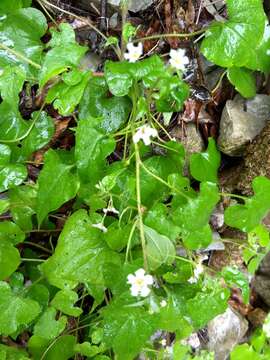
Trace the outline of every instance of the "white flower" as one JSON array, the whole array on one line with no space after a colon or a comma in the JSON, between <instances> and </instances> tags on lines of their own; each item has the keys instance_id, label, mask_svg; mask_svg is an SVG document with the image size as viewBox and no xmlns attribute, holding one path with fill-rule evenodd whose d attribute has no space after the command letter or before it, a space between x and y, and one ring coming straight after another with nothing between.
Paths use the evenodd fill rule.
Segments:
<instances>
[{"instance_id":1,"label":"white flower","mask_svg":"<svg viewBox=\"0 0 270 360\"><path fill-rule=\"evenodd\" d=\"M152 276L150 275L145 275L145 270L141 268L135 272L135 275L131 274L130 273L127 277L128 281L127 281L131 286L130 290L132 296L140 296L144 297L148 296L151 290L148 285L152 285L154 281Z\"/></svg>"},{"instance_id":2,"label":"white flower","mask_svg":"<svg viewBox=\"0 0 270 360\"><path fill-rule=\"evenodd\" d=\"M263 331L264 333L267 338L270 338L270 315L269 313L265 320L263 326Z\"/></svg>"},{"instance_id":3,"label":"white flower","mask_svg":"<svg viewBox=\"0 0 270 360\"><path fill-rule=\"evenodd\" d=\"M108 231L106 227L105 227L103 223L99 223L95 224L92 224L92 227L96 228L100 230L105 233Z\"/></svg>"},{"instance_id":4,"label":"white flower","mask_svg":"<svg viewBox=\"0 0 270 360\"><path fill-rule=\"evenodd\" d=\"M194 270L194 275L188 279L188 282L192 284L195 283L197 283L200 276L204 271L204 266L203 268L202 262L208 258L208 256L206 255L204 256L200 256L198 260L198 262Z\"/></svg>"},{"instance_id":5,"label":"white flower","mask_svg":"<svg viewBox=\"0 0 270 360\"><path fill-rule=\"evenodd\" d=\"M151 144L151 137L157 137L158 133L156 129L148 125L144 125L139 128L138 128L136 133L133 136L133 141L134 143L138 143L141 140L143 140L144 144L147 146Z\"/></svg>"},{"instance_id":6,"label":"white flower","mask_svg":"<svg viewBox=\"0 0 270 360\"><path fill-rule=\"evenodd\" d=\"M132 43L128 43L127 46L128 53L127 51L124 55L124 57L125 59L132 63L134 63L142 56L143 52L143 44L139 42L137 46Z\"/></svg>"},{"instance_id":7,"label":"white flower","mask_svg":"<svg viewBox=\"0 0 270 360\"><path fill-rule=\"evenodd\" d=\"M109 204L107 207L108 208L103 208L103 210L104 214L111 213L118 215L119 215L119 211L118 210L114 208L115 207Z\"/></svg>"},{"instance_id":8,"label":"white flower","mask_svg":"<svg viewBox=\"0 0 270 360\"><path fill-rule=\"evenodd\" d=\"M167 304L166 300L162 300L160 303L161 308L162 307L166 307L167 305Z\"/></svg>"},{"instance_id":9,"label":"white flower","mask_svg":"<svg viewBox=\"0 0 270 360\"><path fill-rule=\"evenodd\" d=\"M189 62L189 58L185 55L186 53L184 49L180 49L174 50L176 49L171 49L170 52L170 58L169 62L171 65L173 67L178 70L180 70L184 72L186 69L186 64L187 66Z\"/></svg>"},{"instance_id":10,"label":"white flower","mask_svg":"<svg viewBox=\"0 0 270 360\"><path fill-rule=\"evenodd\" d=\"M166 339L162 339L160 342L160 344L164 347L166 347L167 343Z\"/></svg>"}]
</instances>

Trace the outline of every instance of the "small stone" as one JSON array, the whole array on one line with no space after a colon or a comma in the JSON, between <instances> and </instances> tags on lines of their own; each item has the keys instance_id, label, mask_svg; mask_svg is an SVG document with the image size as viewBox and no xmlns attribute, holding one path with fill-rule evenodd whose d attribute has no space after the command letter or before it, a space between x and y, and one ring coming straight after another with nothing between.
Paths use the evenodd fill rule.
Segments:
<instances>
[{"instance_id":1,"label":"small stone","mask_svg":"<svg viewBox=\"0 0 270 360\"><path fill-rule=\"evenodd\" d=\"M242 340L248 329L248 323L246 319L240 314L235 312L228 308L226 312L216 317L208 323L208 335L209 341L206 346L209 351L213 351L215 354L215 360L226 360L229 354L234 347L236 345Z\"/></svg>"},{"instance_id":2,"label":"small stone","mask_svg":"<svg viewBox=\"0 0 270 360\"><path fill-rule=\"evenodd\" d=\"M224 153L231 156L242 156L248 143L250 143L263 129L270 117L270 96L259 94L254 97L253 99L247 100L238 95L232 100L228 100L223 111L220 124L220 135L218 139L218 145L220 150Z\"/></svg>"},{"instance_id":3,"label":"small stone","mask_svg":"<svg viewBox=\"0 0 270 360\"><path fill-rule=\"evenodd\" d=\"M97 70L99 66L102 61L100 57L96 54L92 52L87 52L81 60L80 64L80 68L83 70L88 70L97 71Z\"/></svg>"},{"instance_id":4,"label":"small stone","mask_svg":"<svg viewBox=\"0 0 270 360\"><path fill-rule=\"evenodd\" d=\"M248 319L252 325L256 328L262 326L267 316L267 313L260 308L257 308L252 311L248 313Z\"/></svg>"},{"instance_id":5,"label":"small stone","mask_svg":"<svg viewBox=\"0 0 270 360\"><path fill-rule=\"evenodd\" d=\"M255 291L262 299L265 303L267 305L270 307L270 252L268 252L266 256L263 259L257 271L254 279L252 284Z\"/></svg>"},{"instance_id":6,"label":"small stone","mask_svg":"<svg viewBox=\"0 0 270 360\"><path fill-rule=\"evenodd\" d=\"M185 123L182 130L182 125L178 125L172 129L171 134L171 136L182 143L188 155L193 154L191 153L202 152L204 149L204 143L202 137L200 133L197 129L196 124L189 122L191 123Z\"/></svg>"},{"instance_id":7,"label":"small stone","mask_svg":"<svg viewBox=\"0 0 270 360\"><path fill-rule=\"evenodd\" d=\"M117 27L118 25L118 19L119 15L117 12L115 13L110 17L109 22L109 28L113 29Z\"/></svg>"}]
</instances>

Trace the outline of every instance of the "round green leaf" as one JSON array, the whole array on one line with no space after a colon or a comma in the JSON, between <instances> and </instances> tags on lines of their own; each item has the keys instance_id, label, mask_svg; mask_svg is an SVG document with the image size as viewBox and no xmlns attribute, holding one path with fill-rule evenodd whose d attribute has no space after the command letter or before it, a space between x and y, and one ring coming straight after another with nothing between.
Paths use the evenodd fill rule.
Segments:
<instances>
[{"instance_id":1,"label":"round green leaf","mask_svg":"<svg viewBox=\"0 0 270 360\"><path fill-rule=\"evenodd\" d=\"M243 97L248 98L254 97L256 94L256 83L255 78L253 74L250 70L243 68L231 67L233 68L228 69L227 74L229 81L234 85L236 89Z\"/></svg>"}]
</instances>

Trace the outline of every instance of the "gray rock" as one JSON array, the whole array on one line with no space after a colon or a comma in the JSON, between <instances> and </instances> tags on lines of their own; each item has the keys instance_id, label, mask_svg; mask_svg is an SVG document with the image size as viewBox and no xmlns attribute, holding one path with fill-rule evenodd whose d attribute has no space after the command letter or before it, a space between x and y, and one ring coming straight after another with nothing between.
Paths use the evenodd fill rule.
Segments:
<instances>
[{"instance_id":1,"label":"gray rock","mask_svg":"<svg viewBox=\"0 0 270 360\"><path fill-rule=\"evenodd\" d=\"M248 323L246 319L240 314L235 312L228 308L225 313L218 316L209 322L208 327L208 335L209 341L207 344L207 350L215 352L215 360L226 360L230 352L233 348L236 345L242 340L248 329Z\"/></svg>"},{"instance_id":2,"label":"gray rock","mask_svg":"<svg viewBox=\"0 0 270 360\"><path fill-rule=\"evenodd\" d=\"M201 54L200 55L199 59L201 68L204 75L205 83L207 89L212 90L214 89L218 82L224 70L208 60Z\"/></svg>"},{"instance_id":3,"label":"gray rock","mask_svg":"<svg viewBox=\"0 0 270 360\"><path fill-rule=\"evenodd\" d=\"M263 259L256 274L254 279L253 280L252 284L255 291L263 300L270 308L270 251Z\"/></svg>"},{"instance_id":4,"label":"gray rock","mask_svg":"<svg viewBox=\"0 0 270 360\"><path fill-rule=\"evenodd\" d=\"M136 12L147 9L149 6L153 4L154 0L129 0L129 2L128 9L133 12ZM79 0L78 2L82 8L86 9L86 10L90 8L90 3L93 3L98 9L100 6L100 0ZM121 8L121 0L108 0L108 3L112 9L119 11Z\"/></svg>"},{"instance_id":5,"label":"gray rock","mask_svg":"<svg viewBox=\"0 0 270 360\"><path fill-rule=\"evenodd\" d=\"M186 123L185 122L183 130L181 125L178 125L172 129L171 134L172 137L174 137L182 143L188 155L193 154L191 153L202 152L204 149L204 143L201 135L197 129L196 124L192 123Z\"/></svg>"},{"instance_id":6,"label":"gray rock","mask_svg":"<svg viewBox=\"0 0 270 360\"><path fill-rule=\"evenodd\" d=\"M99 65L101 64L102 60L98 55L92 52L87 52L81 60L80 64L80 68L83 70L90 70L95 71L97 70Z\"/></svg>"},{"instance_id":7,"label":"gray rock","mask_svg":"<svg viewBox=\"0 0 270 360\"><path fill-rule=\"evenodd\" d=\"M270 118L270 96L261 94L255 96L253 99L247 100L238 95L232 100L227 101L222 114L220 125L220 134L218 140L219 149L224 153L231 156L243 156L246 145L255 138L255 136L259 134Z\"/></svg>"}]
</instances>

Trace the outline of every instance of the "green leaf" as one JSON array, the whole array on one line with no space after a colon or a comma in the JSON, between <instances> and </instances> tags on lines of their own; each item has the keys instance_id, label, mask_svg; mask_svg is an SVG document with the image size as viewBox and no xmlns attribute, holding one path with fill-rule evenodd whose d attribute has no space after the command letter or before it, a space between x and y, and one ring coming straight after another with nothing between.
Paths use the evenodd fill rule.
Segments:
<instances>
[{"instance_id":1,"label":"green leaf","mask_svg":"<svg viewBox=\"0 0 270 360\"><path fill-rule=\"evenodd\" d=\"M34 8L27 8L25 9L19 9L9 14L5 17L1 19L0 26L0 42L4 44L25 57L38 64L40 64L42 59L44 46L40 39L46 33L47 27L47 21L42 12ZM9 65L18 65L22 68L31 76L36 76L37 72L36 68L5 50L0 50L0 67L3 68Z\"/></svg>"},{"instance_id":2,"label":"green leaf","mask_svg":"<svg viewBox=\"0 0 270 360\"><path fill-rule=\"evenodd\" d=\"M104 318L104 338L105 344L112 347L116 357L120 360L133 360L153 333L155 329L155 318L147 313L143 308L139 308L120 306L117 304L111 304L104 309L102 313Z\"/></svg>"},{"instance_id":3,"label":"green leaf","mask_svg":"<svg viewBox=\"0 0 270 360\"><path fill-rule=\"evenodd\" d=\"M237 228L243 231L248 232L252 231L262 220L266 215L270 208L270 180L265 177L261 176L255 178L252 183L252 187L254 192L254 196L246 200L244 205L234 205L227 208L225 212L225 221L227 225Z\"/></svg>"},{"instance_id":4,"label":"green leaf","mask_svg":"<svg viewBox=\"0 0 270 360\"><path fill-rule=\"evenodd\" d=\"M25 233L19 228L19 226L14 223L10 221L3 221L1 222L0 223L0 241L7 241L14 245L18 244L24 241L25 237Z\"/></svg>"},{"instance_id":5,"label":"green leaf","mask_svg":"<svg viewBox=\"0 0 270 360\"><path fill-rule=\"evenodd\" d=\"M107 349L103 346L94 346L89 343L89 342L85 342L81 344L76 344L75 349L75 351L81 354L90 358L91 356L91 358ZM95 358L96 360L96 357Z\"/></svg>"},{"instance_id":6,"label":"green leaf","mask_svg":"<svg viewBox=\"0 0 270 360\"><path fill-rule=\"evenodd\" d=\"M139 62L134 63L130 63L126 61L121 62L117 62L107 61L105 65L105 77L110 90L113 95L118 96L123 96L128 95L129 91L133 84L134 79L138 81L144 79L153 71L159 71L159 74L165 71L164 65L161 59L157 56L153 56L149 58Z\"/></svg>"},{"instance_id":7,"label":"green leaf","mask_svg":"<svg viewBox=\"0 0 270 360\"><path fill-rule=\"evenodd\" d=\"M39 75L39 79L40 87L42 87L52 78L62 73L79 65L80 61L87 50L87 47L81 46L74 41L75 36L74 31L70 25L66 24L60 27L60 32L54 31L53 33L53 37L50 43L48 44L51 48L46 55Z\"/></svg>"},{"instance_id":8,"label":"green leaf","mask_svg":"<svg viewBox=\"0 0 270 360\"><path fill-rule=\"evenodd\" d=\"M90 73L87 71L81 74L81 78L79 82L75 84L70 84L65 81L58 83L50 89L46 97L46 103L53 103L54 108L58 110L61 115L66 116L71 114L79 103L83 95L86 86L90 78ZM67 76L73 72L70 72L66 74Z\"/></svg>"},{"instance_id":9,"label":"green leaf","mask_svg":"<svg viewBox=\"0 0 270 360\"><path fill-rule=\"evenodd\" d=\"M220 198L216 184L208 182L203 182L200 186L200 193L196 197L187 199L182 205L178 205L172 214L174 223L182 227L182 238L185 245L191 249L194 250L199 248L208 246L212 238L210 235L211 231L208 224L211 215Z\"/></svg>"},{"instance_id":10,"label":"green leaf","mask_svg":"<svg viewBox=\"0 0 270 360\"><path fill-rule=\"evenodd\" d=\"M122 37L125 43L126 43L132 38L136 35L136 29L131 23L127 22L124 25L122 32Z\"/></svg>"},{"instance_id":11,"label":"green leaf","mask_svg":"<svg viewBox=\"0 0 270 360\"><path fill-rule=\"evenodd\" d=\"M160 234L153 229L145 225L144 224L144 229L146 240L146 252L149 265L150 269L154 270L164 264L170 264L174 261L176 254L175 246L174 245L169 238L165 236Z\"/></svg>"},{"instance_id":12,"label":"green leaf","mask_svg":"<svg viewBox=\"0 0 270 360\"><path fill-rule=\"evenodd\" d=\"M7 165L10 161L11 151L10 147L4 144L0 144L0 167Z\"/></svg>"},{"instance_id":13,"label":"green leaf","mask_svg":"<svg viewBox=\"0 0 270 360\"><path fill-rule=\"evenodd\" d=\"M265 14L263 8L262 0L228 0L226 1L229 20L222 22L214 22L206 32L205 37L202 43L201 50L205 57L210 61L220 66L229 68L234 66L241 67L245 67L256 58L256 49L263 36L265 21Z\"/></svg>"},{"instance_id":14,"label":"green leaf","mask_svg":"<svg viewBox=\"0 0 270 360\"><path fill-rule=\"evenodd\" d=\"M67 322L67 318L64 316L61 317L57 320L55 320L56 315L57 311L53 307L49 307L41 316L36 323L34 327L34 335L45 338L45 339L52 340L54 339L63 332L66 326Z\"/></svg>"},{"instance_id":15,"label":"green leaf","mask_svg":"<svg viewBox=\"0 0 270 360\"><path fill-rule=\"evenodd\" d=\"M103 268L105 264L119 264L119 258L117 254L110 250L102 239L100 230L93 228L90 219L85 210L79 210L68 219L60 236L54 253L46 262L41 265L41 269L51 284L62 289L72 289L79 283L86 283L104 285L103 272Z\"/></svg>"},{"instance_id":16,"label":"green leaf","mask_svg":"<svg viewBox=\"0 0 270 360\"><path fill-rule=\"evenodd\" d=\"M8 284L4 282L0 282L0 309L1 313L0 326L0 334L8 336L16 331L22 325L26 326L32 322L36 318L40 312L40 307L38 303L32 300L26 298L22 298L18 296L12 294L11 290Z\"/></svg>"},{"instance_id":17,"label":"green leaf","mask_svg":"<svg viewBox=\"0 0 270 360\"><path fill-rule=\"evenodd\" d=\"M183 311L181 301L178 301L176 296L172 295L166 300L167 304L165 307L161 307L158 316L158 328L162 329L162 330L171 332L175 332L180 330L185 337L189 336L192 331L192 327L187 320L183 315Z\"/></svg>"},{"instance_id":18,"label":"green leaf","mask_svg":"<svg viewBox=\"0 0 270 360\"><path fill-rule=\"evenodd\" d=\"M0 202L0 215L1 215L6 212L9 208L10 204L9 200L1 199Z\"/></svg>"},{"instance_id":19,"label":"green leaf","mask_svg":"<svg viewBox=\"0 0 270 360\"><path fill-rule=\"evenodd\" d=\"M10 13L18 11L17 10L22 8L25 7L23 1L24 0L1 0L0 7L0 13L2 14L6 14Z\"/></svg>"},{"instance_id":20,"label":"green leaf","mask_svg":"<svg viewBox=\"0 0 270 360\"><path fill-rule=\"evenodd\" d=\"M50 341L41 337L33 335L30 339L28 343L29 350L32 355L34 360L41 360L39 359L48 360L57 360L55 359L67 360L71 359L75 353L76 338L71 335L66 335L58 337L56 340Z\"/></svg>"},{"instance_id":21,"label":"green leaf","mask_svg":"<svg viewBox=\"0 0 270 360\"><path fill-rule=\"evenodd\" d=\"M149 207L159 200L163 200L168 196L170 191L169 187L163 184L158 180L156 179L150 174L149 174L142 166L140 174L141 196L143 205ZM166 181L168 177L171 173L178 173L182 170L180 164L176 162L173 158L162 156L153 156L144 161L143 165L156 176Z\"/></svg>"},{"instance_id":22,"label":"green leaf","mask_svg":"<svg viewBox=\"0 0 270 360\"><path fill-rule=\"evenodd\" d=\"M255 96L256 94L256 83L255 78L253 74L250 70L243 68L233 67L229 69L228 68L227 74L229 81L234 85L236 89L243 97L247 98L251 98Z\"/></svg>"},{"instance_id":23,"label":"green leaf","mask_svg":"<svg viewBox=\"0 0 270 360\"><path fill-rule=\"evenodd\" d=\"M32 186L24 185L26 186L18 186L14 188L9 190L8 194L10 201L12 205L11 209L11 213L14 221L22 230L27 231L32 230L32 217L35 213L36 202L37 192L36 188Z\"/></svg>"},{"instance_id":24,"label":"green leaf","mask_svg":"<svg viewBox=\"0 0 270 360\"><path fill-rule=\"evenodd\" d=\"M201 153L196 154L192 154L190 158L190 170L191 174L196 180L201 181L208 181L214 183L218 181L217 173L220 165L221 156L216 146L215 140L209 137L208 142L208 147L206 151Z\"/></svg>"},{"instance_id":25,"label":"green leaf","mask_svg":"<svg viewBox=\"0 0 270 360\"><path fill-rule=\"evenodd\" d=\"M115 145L114 139L109 137L98 127L99 119L89 118L90 119L80 120L76 129L76 136L75 157L79 175L82 180L86 182L91 182L92 186L96 185L98 182L104 175L106 164L106 157L113 152Z\"/></svg>"},{"instance_id":26,"label":"green leaf","mask_svg":"<svg viewBox=\"0 0 270 360\"><path fill-rule=\"evenodd\" d=\"M5 241L1 240L0 245L0 280L3 280L9 277L16 270L20 263L20 255L18 250L11 244L7 241Z\"/></svg>"},{"instance_id":27,"label":"green leaf","mask_svg":"<svg viewBox=\"0 0 270 360\"><path fill-rule=\"evenodd\" d=\"M270 71L270 57L268 53L267 52L270 48L270 26L267 19L266 19L265 24L264 35L256 50L256 58L252 58L250 63L247 65L253 70L257 70L261 71L265 73L269 73Z\"/></svg>"},{"instance_id":28,"label":"green leaf","mask_svg":"<svg viewBox=\"0 0 270 360\"><path fill-rule=\"evenodd\" d=\"M212 241L212 231L209 225L210 224L207 224L199 229L197 229L192 231L189 229L190 230L185 230L185 228L182 232L182 237L184 244L187 248L192 250L196 250L200 248L206 248Z\"/></svg>"},{"instance_id":29,"label":"green leaf","mask_svg":"<svg viewBox=\"0 0 270 360\"><path fill-rule=\"evenodd\" d=\"M81 315L82 311L83 310L78 307L74 307L74 303L78 301L78 296L76 292L69 290L60 290L55 296L52 301L51 304L53 306L57 309L61 311L63 313L72 316L77 317Z\"/></svg>"},{"instance_id":30,"label":"green leaf","mask_svg":"<svg viewBox=\"0 0 270 360\"><path fill-rule=\"evenodd\" d=\"M5 191L11 188L15 187L19 185L26 179L27 175L27 170L25 166L21 164L9 164L4 167L5 168L0 169L0 192Z\"/></svg>"},{"instance_id":31,"label":"green leaf","mask_svg":"<svg viewBox=\"0 0 270 360\"><path fill-rule=\"evenodd\" d=\"M230 295L230 291L226 288L222 288L218 287L214 287L212 291L208 291L204 293L199 291L195 298L191 299L187 301L187 314L192 320L193 325L198 329L204 326L212 319L218 315L224 312L227 308L227 301Z\"/></svg>"},{"instance_id":32,"label":"green leaf","mask_svg":"<svg viewBox=\"0 0 270 360\"><path fill-rule=\"evenodd\" d=\"M50 30L52 37L50 41L49 41L47 45L49 47L53 47L61 46L64 44L76 44L75 32L70 24L63 22L65 23L61 23L58 25L58 29L52 28Z\"/></svg>"},{"instance_id":33,"label":"green leaf","mask_svg":"<svg viewBox=\"0 0 270 360\"><path fill-rule=\"evenodd\" d=\"M169 76L160 80L157 86L159 91L158 95L155 94L157 111L162 112L175 112L181 110L185 100L189 97L189 86L181 80L180 80L178 76Z\"/></svg>"},{"instance_id":34,"label":"green leaf","mask_svg":"<svg viewBox=\"0 0 270 360\"><path fill-rule=\"evenodd\" d=\"M25 351L16 349L16 348L11 346L7 346L0 344L0 359L3 360L30 360L30 359Z\"/></svg>"},{"instance_id":35,"label":"green leaf","mask_svg":"<svg viewBox=\"0 0 270 360\"><path fill-rule=\"evenodd\" d=\"M79 187L79 182L78 177L72 170L74 166L63 162L60 156L60 153L50 149L45 155L45 164L39 175L38 180L37 207L38 224L40 225L49 212L56 210L66 202L75 197Z\"/></svg>"},{"instance_id":36,"label":"green leaf","mask_svg":"<svg viewBox=\"0 0 270 360\"><path fill-rule=\"evenodd\" d=\"M231 360L261 360L263 359L259 354L255 352L253 348L247 344L243 344L241 345L237 345L232 351L230 355Z\"/></svg>"},{"instance_id":37,"label":"green leaf","mask_svg":"<svg viewBox=\"0 0 270 360\"><path fill-rule=\"evenodd\" d=\"M168 236L170 240L174 242L179 234L180 230L179 226L174 225L172 221L169 217L168 210L165 204L158 203L151 208L147 214L145 219L144 222L148 227L150 227L155 230L162 235Z\"/></svg>"},{"instance_id":38,"label":"green leaf","mask_svg":"<svg viewBox=\"0 0 270 360\"><path fill-rule=\"evenodd\" d=\"M113 224L109 226L107 233L104 236L106 242L111 249L115 251L120 251L124 249L127 246L132 229L132 225L128 224L122 227L120 227L118 223L114 222ZM136 232L132 237L130 241L131 241L131 248L136 242Z\"/></svg>"},{"instance_id":39,"label":"green leaf","mask_svg":"<svg viewBox=\"0 0 270 360\"><path fill-rule=\"evenodd\" d=\"M22 146L20 150L20 156L24 159L28 159L30 155L34 152L40 149L44 146L48 144L54 134L55 128L53 119L44 112L42 112L38 115L38 112L34 112L32 115L34 122L37 116L38 118L33 127L30 133L26 138L26 139L21 142Z\"/></svg>"},{"instance_id":40,"label":"green leaf","mask_svg":"<svg viewBox=\"0 0 270 360\"><path fill-rule=\"evenodd\" d=\"M109 89L107 83L103 77L101 78L95 78L91 79L86 87L85 91L79 106L80 110L79 117L81 119L100 118L99 126L104 132L108 134L114 132L120 128L127 121L129 113L131 110L131 104L130 100L126 97L117 97L109 95Z\"/></svg>"},{"instance_id":41,"label":"green leaf","mask_svg":"<svg viewBox=\"0 0 270 360\"><path fill-rule=\"evenodd\" d=\"M222 269L221 275L229 286L235 286L235 285L241 290L244 302L246 304L248 303L249 299L250 292L249 287L249 281L247 277L236 267L226 267Z\"/></svg>"},{"instance_id":42,"label":"green leaf","mask_svg":"<svg viewBox=\"0 0 270 360\"><path fill-rule=\"evenodd\" d=\"M18 108L19 98L19 94L21 90L26 77L24 71L18 67L12 67L4 69L4 73L0 77L0 88L1 96L3 100L0 105L0 140L11 140L16 139L24 135L29 128L29 124L24 120L22 118ZM1 66L1 49L0 51L0 68Z\"/></svg>"}]
</instances>

